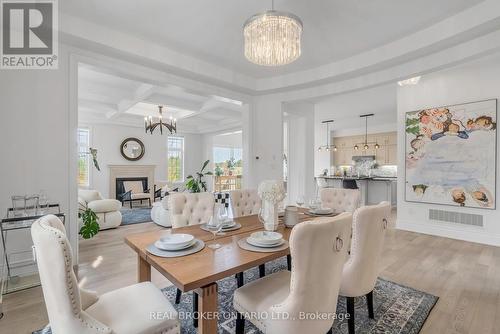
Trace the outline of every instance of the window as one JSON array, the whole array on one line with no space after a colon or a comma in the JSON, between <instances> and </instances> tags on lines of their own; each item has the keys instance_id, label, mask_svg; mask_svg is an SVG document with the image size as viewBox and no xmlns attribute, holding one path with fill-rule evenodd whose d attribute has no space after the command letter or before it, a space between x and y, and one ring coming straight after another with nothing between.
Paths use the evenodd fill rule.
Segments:
<instances>
[{"instance_id":1,"label":"window","mask_svg":"<svg viewBox=\"0 0 500 334\"><path fill-rule=\"evenodd\" d=\"M226 191L238 189L241 189L241 182L243 165L242 158L242 154L243 152L241 148L229 147L219 147L215 146L213 149L213 157L215 169L214 172L215 177L214 180L214 191Z\"/></svg>"},{"instance_id":2,"label":"window","mask_svg":"<svg viewBox=\"0 0 500 334\"><path fill-rule=\"evenodd\" d=\"M184 181L184 137L169 136L167 146L167 155L168 160L167 164L168 172L168 181L172 183Z\"/></svg>"},{"instance_id":3,"label":"window","mask_svg":"<svg viewBox=\"0 0 500 334\"><path fill-rule=\"evenodd\" d=\"M90 187L90 161L91 157L89 153L90 141L90 133L89 129L83 128L78 128L78 151L79 155L78 162L78 185L81 187Z\"/></svg>"}]
</instances>

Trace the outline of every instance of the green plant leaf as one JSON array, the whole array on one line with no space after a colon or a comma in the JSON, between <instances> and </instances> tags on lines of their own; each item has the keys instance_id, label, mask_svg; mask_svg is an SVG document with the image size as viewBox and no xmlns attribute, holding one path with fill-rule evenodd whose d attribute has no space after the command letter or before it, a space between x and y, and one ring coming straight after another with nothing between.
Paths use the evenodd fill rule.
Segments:
<instances>
[{"instance_id":1,"label":"green plant leaf","mask_svg":"<svg viewBox=\"0 0 500 334\"><path fill-rule=\"evenodd\" d=\"M203 165L200 171L200 172L204 172L203 171L206 167L208 164L210 160L206 160Z\"/></svg>"},{"instance_id":2,"label":"green plant leaf","mask_svg":"<svg viewBox=\"0 0 500 334\"><path fill-rule=\"evenodd\" d=\"M88 208L83 211L79 213L79 217L82 219L83 223L82 227L80 229L79 234L85 239L89 239L96 235L99 231L100 227L98 223L98 218L95 212Z\"/></svg>"}]
</instances>

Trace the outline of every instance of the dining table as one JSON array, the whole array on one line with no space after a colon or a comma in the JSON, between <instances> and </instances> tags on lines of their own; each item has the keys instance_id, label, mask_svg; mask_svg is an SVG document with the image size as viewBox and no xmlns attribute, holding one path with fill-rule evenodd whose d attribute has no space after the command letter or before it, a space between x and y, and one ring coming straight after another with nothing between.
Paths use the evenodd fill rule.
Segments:
<instances>
[{"instance_id":1,"label":"dining table","mask_svg":"<svg viewBox=\"0 0 500 334\"><path fill-rule=\"evenodd\" d=\"M198 294L198 308L199 312L198 327L198 333L217 333L217 325L218 315L217 311L218 301L218 294L217 281L290 254L290 248L269 252L258 252L246 250L239 247L238 241L249 236L254 232L264 229L257 215L234 218L235 222L241 224L241 229L220 233L214 237L212 233L201 229L199 225L192 225L158 231L132 234L125 237L125 241L137 254L138 276L138 282L150 281L152 267L169 280L172 284L183 292L193 291ZM147 252L146 248L164 235L179 233L190 234L208 244L216 242L222 246L216 250L209 247L204 247L201 251L186 256L165 258L153 255ZM288 242L292 229L285 226L280 218L277 232L281 233ZM316 219L306 213L307 209L299 208L299 222Z\"/></svg>"}]
</instances>

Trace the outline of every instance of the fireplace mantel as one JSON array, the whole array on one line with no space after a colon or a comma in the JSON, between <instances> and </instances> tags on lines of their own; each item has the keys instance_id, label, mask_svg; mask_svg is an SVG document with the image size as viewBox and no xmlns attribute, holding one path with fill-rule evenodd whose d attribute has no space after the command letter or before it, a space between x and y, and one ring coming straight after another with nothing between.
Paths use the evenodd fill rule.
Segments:
<instances>
[{"instance_id":1,"label":"fireplace mantel","mask_svg":"<svg viewBox=\"0 0 500 334\"><path fill-rule=\"evenodd\" d=\"M110 173L109 183L109 198L116 198L116 179L119 178L144 177L148 177L148 184L151 189L150 193L152 202L154 200L153 195L153 187L155 183L155 165L137 165L108 165Z\"/></svg>"}]
</instances>

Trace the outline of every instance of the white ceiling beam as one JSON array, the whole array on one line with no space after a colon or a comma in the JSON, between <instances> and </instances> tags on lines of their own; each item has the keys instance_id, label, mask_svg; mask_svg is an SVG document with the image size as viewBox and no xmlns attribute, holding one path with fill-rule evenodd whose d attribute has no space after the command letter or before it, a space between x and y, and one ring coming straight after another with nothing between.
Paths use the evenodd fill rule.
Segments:
<instances>
[{"instance_id":1,"label":"white ceiling beam","mask_svg":"<svg viewBox=\"0 0 500 334\"><path fill-rule=\"evenodd\" d=\"M113 119L120 115L132 107L136 104L145 100L155 93L157 88L151 84L143 83L142 82L136 90L131 99L125 99L118 102L116 110L112 112L110 112L105 116L109 119Z\"/></svg>"}]
</instances>

